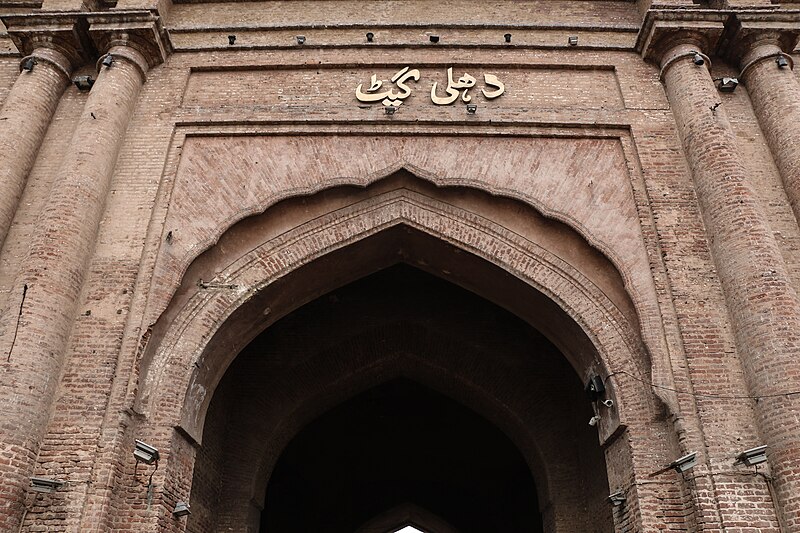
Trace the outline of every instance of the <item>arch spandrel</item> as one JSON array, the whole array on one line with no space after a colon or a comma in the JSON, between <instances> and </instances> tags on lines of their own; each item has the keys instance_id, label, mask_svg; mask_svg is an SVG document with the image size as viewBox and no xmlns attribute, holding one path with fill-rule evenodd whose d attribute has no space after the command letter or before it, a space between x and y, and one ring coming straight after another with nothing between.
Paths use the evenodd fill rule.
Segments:
<instances>
[{"instance_id":1,"label":"arch spandrel","mask_svg":"<svg viewBox=\"0 0 800 533\"><path fill-rule=\"evenodd\" d=\"M163 309L173 290L192 261L219 240L220 236L239 220L263 212L278 201L292 197L305 196L338 186L365 187L403 168L438 187L470 187L493 195L517 199L547 216L570 226L615 263L625 278L640 276L648 266L627 164L619 138L599 138L426 136L276 136L186 137L164 223L164 233L172 232L171 244L161 249L154 273L160 290L150 309L154 320ZM213 185L215 194L199 194ZM632 290L640 290L635 282L631 281Z\"/></svg>"},{"instance_id":2,"label":"arch spandrel","mask_svg":"<svg viewBox=\"0 0 800 533\"><path fill-rule=\"evenodd\" d=\"M635 327L621 309L626 306L609 301L610 286L602 288L574 266L537 245L479 216L401 187L324 217L317 217L307 225L282 234L233 261L212 281L217 288L197 291L176 312L162 338L153 343L141 389L142 408L157 402L155 413L167 423L179 425L196 440L201 440L204 413L216 383L240 348L279 315L278 310L249 329L225 330L220 324L243 322L233 316L238 312L248 313L246 303L258 302L256 295L285 278L288 273L332 253L392 227L408 226L431 236L436 240L476 256L531 286L543 296L541 300L564 318L561 323L575 324L575 332L549 331L547 323L535 324L572 358L573 365L581 377L591 372L608 375L622 368L646 382L649 370L644 349ZM610 437L619 427L619 419L608 416L600 426L603 439ZM226 346L227 357L208 356L219 353L219 346ZM617 399L624 417L624 396ZM586 340L573 347L568 344L579 338ZM184 406L181 413L175 412L175 404ZM624 380L625 376L617 375L612 380ZM641 390L641 381L632 387ZM191 380L185 370L192 369Z\"/></svg>"}]
</instances>

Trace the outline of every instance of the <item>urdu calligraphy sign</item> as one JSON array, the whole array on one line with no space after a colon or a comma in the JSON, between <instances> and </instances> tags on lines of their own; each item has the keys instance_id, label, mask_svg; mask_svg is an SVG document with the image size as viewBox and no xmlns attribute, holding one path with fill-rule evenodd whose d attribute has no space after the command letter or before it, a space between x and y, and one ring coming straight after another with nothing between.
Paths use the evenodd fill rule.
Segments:
<instances>
[{"instance_id":1,"label":"urdu calligraphy sign","mask_svg":"<svg viewBox=\"0 0 800 533\"><path fill-rule=\"evenodd\" d=\"M378 79L376 73L371 76L369 88L364 89L364 83L357 85L355 94L358 101L368 103L380 102L385 106L397 107L412 94L412 88L407 84L411 81L418 82L421 77L420 70L405 67L393 75L390 81L395 87L380 91L384 85L384 81ZM453 79L453 70L451 66L447 71L447 85L444 91L447 96L439 96L438 92L439 82L435 81L431 87L430 93L431 101L437 105L451 105L460 98L465 103L469 103L473 97L468 92L477 84L477 79L467 73L457 79ZM484 74L484 87L480 89L485 98L493 99L503 95L506 86L494 74Z\"/></svg>"}]
</instances>

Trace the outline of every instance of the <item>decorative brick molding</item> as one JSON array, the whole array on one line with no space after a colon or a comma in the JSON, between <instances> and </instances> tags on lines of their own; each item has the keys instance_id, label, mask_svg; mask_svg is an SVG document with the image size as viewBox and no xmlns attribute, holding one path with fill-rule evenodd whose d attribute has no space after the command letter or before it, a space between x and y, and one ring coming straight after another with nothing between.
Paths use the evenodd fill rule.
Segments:
<instances>
[{"instance_id":1,"label":"decorative brick molding","mask_svg":"<svg viewBox=\"0 0 800 533\"><path fill-rule=\"evenodd\" d=\"M764 57L764 53L759 49L763 46L773 46L773 52L791 54L800 39L800 10L788 10L774 11L738 11L732 14L726 23L724 33L720 40L718 48L718 54L728 59L733 63L739 65L743 72L747 70L748 66Z\"/></svg>"},{"instance_id":2,"label":"decorative brick molding","mask_svg":"<svg viewBox=\"0 0 800 533\"><path fill-rule=\"evenodd\" d=\"M145 71L164 62L173 49L170 40L160 16L149 10L115 11L97 12L52 12L5 15L1 17L13 42L23 56L30 55L36 48L52 48L68 58L73 67L79 67L97 55L105 54L114 46L130 47L142 56L146 64Z\"/></svg>"},{"instance_id":3,"label":"decorative brick molding","mask_svg":"<svg viewBox=\"0 0 800 533\"><path fill-rule=\"evenodd\" d=\"M32 55L37 48L49 48L55 50L69 61L71 68L64 65L62 60L58 60L59 67L69 71L80 66L94 54L94 48L87 34L88 24L84 14L75 12L61 13L57 12L49 13L45 12L10 15L5 15L1 17L14 44L23 56Z\"/></svg>"},{"instance_id":4,"label":"decorative brick molding","mask_svg":"<svg viewBox=\"0 0 800 533\"><path fill-rule=\"evenodd\" d=\"M688 44L698 51L709 55L716 49L716 45L724 30L725 13L714 10L649 10L641 27L635 48L645 59L660 65L664 64L665 56L680 45Z\"/></svg>"},{"instance_id":5,"label":"decorative brick molding","mask_svg":"<svg viewBox=\"0 0 800 533\"><path fill-rule=\"evenodd\" d=\"M225 368L229 361L202 362L203 372L192 372L192 380L182 387L177 385L176 376L168 377L168 368L192 367L194 361L204 361L206 346L227 318L263 288L293 269L323 254L364 238L382 228L405 223L427 227L431 201L413 194L399 191L384 198L377 198L362 207L363 213L354 205L349 215L332 214L308 228L302 228L276 241L265 243L252 253L235 261L230 267L208 282L212 286L236 286L235 290L200 290L185 307L183 312L171 322L168 331L159 343L151 342L150 349L156 351L146 369L140 389L140 402L136 410L163 417L165 413L158 398L167 390L177 386L188 396L179 403L185 407L178 419L172 418L171 424L180 424L184 432L201 442L205 407L211 396L193 397L193 392L212 391L221 374L212 368ZM518 268L512 265L534 264L528 254L533 253L537 257L535 270L553 269L552 274L560 279L559 284L530 281L537 289L563 305L571 299L566 293L552 294L548 286L566 283L578 283L582 295L593 293L592 303L582 302L566 314L590 331L613 324L620 328L616 342L623 342L627 348L602 350L599 360L592 361L580 355L586 348L568 352L567 357L576 356L572 363L582 368L581 373L588 373L596 366L607 376L623 366L643 380L647 369L641 367L641 358L631 355L639 350L638 334L610 301L587 279L577 271L532 243L506 242L505 248L519 254L512 263L510 259L502 261L490 253L471 250L490 262L512 271ZM445 230L440 221L436 226L426 229L439 237L462 247L468 244L455 241L455 230ZM489 235L500 232L496 238L513 238L497 226L486 229L482 239L490 239ZM453 223L459 210L449 207L439 216ZM467 248L488 246L476 234ZM610 428L601 427L605 440L617 430L615 422ZM487 224L487 221L472 216L470 225ZM329 243L322 249L309 248L311 243ZM375 228L365 231L357 230L363 223ZM598 321L594 326L588 325L589 315ZM195 350L187 349L196 342L200 342ZM613 358L615 362L603 360L605 356ZM342 236L355 231L347 240ZM519 276L527 279L531 274L525 275L520 272ZM200 331L212 326L215 331ZM590 313L589 307L600 306ZM500 242L491 245L501 249ZM179 345L183 347L178 353L175 349ZM296 258L300 263L291 267ZM246 342L247 337L241 337L240 342ZM526 246L534 249L524 252Z\"/></svg>"},{"instance_id":6,"label":"decorative brick molding","mask_svg":"<svg viewBox=\"0 0 800 533\"><path fill-rule=\"evenodd\" d=\"M168 34L163 26L161 17L149 11L112 11L86 15L89 26L88 32L98 51L102 54L107 53L113 48L120 50L126 46L138 52L137 62L146 62L139 67L143 72L164 62L173 49Z\"/></svg>"},{"instance_id":7,"label":"decorative brick molding","mask_svg":"<svg viewBox=\"0 0 800 533\"><path fill-rule=\"evenodd\" d=\"M534 133L520 133L502 140L426 135L423 130L421 138L398 136L380 138L373 135L321 136L310 130L294 136L281 133L258 136L231 135L221 132L209 137L202 132L182 142L182 162L172 171L177 173L173 190L162 200L169 203L165 224L179 235L170 246L160 248L155 269L155 287L148 314L152 323L159 317L191 261L220 238L223 231L242 218L262 212L268 207L291 196L315 193L343 183L366 186L404 168L440 187L464 186L484 190L498 196L515 198L541 212L544 216L565 222L610 259L627 281L635 306L639 309L655 381L672 389L670 373L653 286L646 263L630 181L637 169L625 167L624 142L614 137L621 132L602 132L586 138L540 137ZM429 154L441 152L455 141L478 150L507 154L506 161L517 161L518 169L536 168L532 176L508 166L476 166L470 158L431 158ZM193 192L197 183L209 179L217 165L227 165L231 161L226 179L253 186L230 189L230 195L197 197ZM572 177L563 155L604 161L589 171ZM362 143L376 147L365 159L341 157ZM616 208L610 210L593 205L594 195L604 195ZM251 170L236 163L246 154L254 160ZM304 149L321 155L314 160L303 156ZM666 402L671 402L669 390L658 390ZM600 168L605 169L605 185L600 184ZM376 169L364 175L364 166ZM283 170L289 159L292 166ZM561 186L572 182L576 187Z\"/></svg>"}]
</instances>

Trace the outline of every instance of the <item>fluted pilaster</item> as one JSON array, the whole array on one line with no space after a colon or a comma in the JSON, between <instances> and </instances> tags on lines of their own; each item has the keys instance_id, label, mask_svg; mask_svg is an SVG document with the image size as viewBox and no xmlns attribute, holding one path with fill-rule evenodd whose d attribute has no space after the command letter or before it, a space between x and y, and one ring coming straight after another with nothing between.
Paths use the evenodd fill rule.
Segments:
<instances>
[{"instance_id":1,"label":"fluted pilaster","mask_svg":"<svg viewBox=\"0 0 800 533\"><path fill-rule=\"evenodd\" d=\"M0 192L0 245L4 241L12 222L29 173L34 163L43 139L62 94L68 83L73 67L81 62L82 44L79 39L79 19L73 15L49 15L45 16L29 15L3 16L3 21L20 52L25 56L20 64L20 74L11 89L0 111Z\"/></svg>"},{"instance_id":2,"label":"fluted pilaster","mask_svg":"<svg viewBox=\"0 0 800 533\"><path fill-rule=\"evenodd\" d=\"M3 126L0 130L0 245L4 241L10 227L28 175L34 163L40 146L62 94L69 80L70 67L67 58L56 50L43 48L35 50L32 54L23 59L23 64L30 65L30 60L34 63L31 70L23 69L12 87L0 111L0 120Z\"/></svg>"},{"instance_id":3,"label":"fluted pilaster","mask_svg":"<svg viewBox=\"0 0 800 533\"><path fill-rule=\"evenodd\" d=\"M800 412L800 397L783 393L800 389L800 300L792 284L780 250L743 163L735 137L708 69L709 61L702 51L712 49L721 32L722 24L713 22L704 30L699 22L690 30L668 25L659 29L661 36L651 42L651 57L659 61L662 78L690 168L736 340L738 352L746 371L750 394L760 398L756 403L757 421L764 443L769 445L769 461L773 470L778 497L777 516L785 518L786 531L800 532L800 474L796 467L800 454L800 424L795 413Z\"/></svg>"},{"instance_id":4,"label":"fluted pilaster","mask_svg":"<svg viewBox=\"0 0 800 533\"><path fill-rule=\"evenodd\" d=\"M16 531L22 514L15 506L24 500L23 496L52 408L72 324L78 311L79 297L88 265L91 259L113 172L128 124L149 67L164 58L150 54L153 47L141 46L149 23L151 36L157 36L154 17L148 13L140 14L136 21L129 13L115 19L113 14L104 14L96 29L90 26L89 31L95 41L113 60L109 66L99 63L99 73L81 114L45 207L40 215L29 251L16 278L14 291L20 293L27 288L18 335L5 367L5 378L0 384L0 425L4 432L0 445L0 455L8 460L0 464L0 475L4 487L0 494L0 530Z\"/></svg>"},{"instance_id":5,"label":"fluted pilaster","mask_svg":"<svg viewBox=\"0 0 800 533\"><path fill-rule=\"evenodd\" d=\"M758 120L777 165L789 200L797 220L800 221L800 122L800 87L793 71L793 61L789 53L794 49L800 36L800 13L746 13L737 15L729 26L729 47L726 51L728 56L741 67L741 78L747 89Z\"/></svg>"}]
</instances>

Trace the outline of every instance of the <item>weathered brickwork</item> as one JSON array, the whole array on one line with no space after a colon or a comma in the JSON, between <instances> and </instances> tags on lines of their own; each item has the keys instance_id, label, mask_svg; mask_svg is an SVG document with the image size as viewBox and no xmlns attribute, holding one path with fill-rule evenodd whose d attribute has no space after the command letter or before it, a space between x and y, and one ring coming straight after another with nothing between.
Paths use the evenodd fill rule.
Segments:
<instances>
[{"instance_id":1,"label":"weathered brickwork","mask_svg":"<svg viewBox=\"0 0 800 533\"><path fill-rule=\"evenodd\" d=\"M754 108L781 174L785 180L785 187L790 203L797 215L800 198L800 159L793 148L798 140L793 118L800 115L800 87L792 73L776 66L777 58L785 58L779 47L773 45L759 48L744 58L748 91L751 96Z\"/></svg>"},{"instance_id":2,"label":"weathered brickwork","mask_svg":"<svg viewBox=\"0 0 800 533\"><path fill-rule=\"evenodd\" d=\"M26 180L33 164L47 128L63 91L68 82L71 69L67 58L55 50L43 49L37 51L25 60L33 62L38 68L27 70L30 64L25 66L4 101L0 117L4 126L0 140L0 152L4 153L0 166L2 172L0 179L4 187L0 196L2 200L0 207L0 237L5 238L12 220Z\"/></svg>"},{"instance_id":3,"label":"weathered brickwork","mask_svg":"<svg viewBox=\"0 0 800 533\"><path fill-rule=\"evenodd\" d=\"M543 531L800 532L800 210L800 82L792 66L800 31L800 13L790 4L757 0L716 0L708 3L586 0L357 2L353 0L239 2L0 0L0 521L0 531L163 532L257 531L269 519L271 482L299 433L348 400L394 379L409 379L465 406L504 432L524 458L537 489L534 511ZM380 291L360 294L357 283L402 262L468 291L450 301L382 299ZM411 93L390 115L381 103L358 102L353 91L375 74L384 83L406 66L420 71ZM430 100L433 81L443 95L450 66L456 80L467 72L477 80L470 103L437 106ZM414 513L433 523L453 519L400 500L362 523L364 531ZM605 380L607 405L587 399L581 385L596 374ZM160 460L151 466L133 459L135 438L159 448ZM492 100L480 93L487 73L503 81L505 94ZM746 467L736 456L765 444L768 462ZM667 465L696 452L697 466L679 474ZM31 477L63 481L53 492L34 492ZM536 334L492 321L511 312ZM741 82L733 93L717 89L723 76ZM192 504L189 517L172 516L178 501ZM71 83L81 75L93 78L91 89ZM619 490L625 501L615 506L606 497Z\"/></svg>"}]
</instances>

